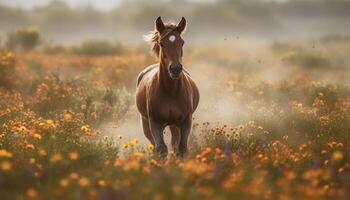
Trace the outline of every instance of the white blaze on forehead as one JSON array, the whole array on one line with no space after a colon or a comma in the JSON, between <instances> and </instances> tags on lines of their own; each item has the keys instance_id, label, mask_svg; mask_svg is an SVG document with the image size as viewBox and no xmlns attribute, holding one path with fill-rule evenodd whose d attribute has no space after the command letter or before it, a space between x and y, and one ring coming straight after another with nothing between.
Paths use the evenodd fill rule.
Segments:
<instances>
[{"instance_id":1,"label":"white blaze on forehead","mask_svg":"<svg viewBox=\"0 0 350 200\"><path fill-rule=\"evenodd\" d=\"M174 42L175 42L176 38L174 35L170 35L169 37L169 41Z\"/></svg>"}]
</instances>

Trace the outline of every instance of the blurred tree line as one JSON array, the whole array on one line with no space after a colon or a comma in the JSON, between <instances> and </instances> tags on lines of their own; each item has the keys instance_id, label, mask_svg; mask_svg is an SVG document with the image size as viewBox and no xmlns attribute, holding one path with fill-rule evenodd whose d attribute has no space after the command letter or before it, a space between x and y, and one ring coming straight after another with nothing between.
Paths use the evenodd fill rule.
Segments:
<instances>
[{"instance_id":1,"label":"blurred tree line","mask_svg":"<svg viewBox=\"0 0 350 200\"><path fill-rule=\"evenodd\" d=\"M34 28L20 28L20 29L13 31L8 32L3 42L0 40L0 51L5 50L3 51L26 52L39 48L40 51L50 54L63 53L71 53L81 55L95 56L117 54L121 54L125 52L124 46L119 42L114 43L107 40L95 39L85 40L78 44L68 45L54 44L45 40L38 29Z\"/></svg>"},{"instance_id":2,"label":"blurred tree line","mask_svg":"<svg viewBox=\"0 0 350 200\"><path fill-rule=\"evenodd\" d=\"M329 32L342 33L350 31L350 2L343 0L291 0L284 3L280 3L273 1L251 0L218 0L214 2L208 2L177 0L168 1L156 0L128 0L122 2L119 6L107 12L99 11L91 6L84 6L74 9L60 1L53 1L46 6L39 7L29 10L0 6L0 32L13 31L22 27L37 27L44 36L60 42L69 43L91 38L116 39L128 40L127 42L138 42L142 39L141 35L152 29L154 19L158 16L163 16L165 20L171 19L178 20L183 15L189 20L191 35L198 40L207 40L213 38L218 38L241 35L259 37L267 39L282 35Z\"/></svg>"}]
</instances>

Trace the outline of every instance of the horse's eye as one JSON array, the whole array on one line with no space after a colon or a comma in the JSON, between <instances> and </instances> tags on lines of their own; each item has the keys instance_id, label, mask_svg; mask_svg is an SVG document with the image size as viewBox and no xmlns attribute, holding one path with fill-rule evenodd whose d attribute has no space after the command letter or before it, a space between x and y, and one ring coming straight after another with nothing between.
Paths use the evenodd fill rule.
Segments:
<instances>
[{"instance_id":1,"label":"horse's eye","mask_svg":"<svg viewBox=\"0 0 350 200\"><path fill-rule=\"evenodd\" d=\"M160 43L160 46L163 47L164 47L163 43Z\"/></svg>"}]
</instances>

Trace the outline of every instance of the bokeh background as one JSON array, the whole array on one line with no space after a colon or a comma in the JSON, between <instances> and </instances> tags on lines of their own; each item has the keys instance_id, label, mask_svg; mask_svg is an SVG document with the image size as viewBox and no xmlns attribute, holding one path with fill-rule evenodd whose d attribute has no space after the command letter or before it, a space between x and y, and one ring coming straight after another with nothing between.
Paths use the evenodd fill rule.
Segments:
<instances>
[{"instance_id":1,"label":"bokeh background","mask_svg":"<svg viewBox=\"0 0 350 200\"><path fill-rule=\"evenodd\" d=\"M136 137L145 142L139 125L137 113L133 105L134 84L138 71L157 60L149 54L149 46L142 37L154 29L154 20L161 15L164 21L178 22L183 15L188 22L187 32L183 35L186 42L184 62L199 86L202 94L202 101L196 115L200 122L211 121L234 124L248 119L255 115L247 102L254 103L255 97L249 96L247 87L260 87L262 82L266 84L265 89L254 89L258 96L264 96L270 98L277 98L281 95L277 93L266 94L269 84L280 84L284 81L292 82L302 77L327 84L348 84L349 66L350 32L350 2L342 0L175 0L130 0L102 1L82 0L70 1L18 0L12 1L0 0L0 48L19 53L24 59L29 68L37 67L35 73L41 75L54 74L63 81L90 79L108 82L105 86L107 90L125 90L128 95L127 104L119 116L119 129L105 127L109 136L119 132L127 133L127 137ZM36 83L23 84L21 90L35 92ZM6 77L2 82L10 86ZM57 60L66 61L66 63L57 62ZM43 56L38 60L37 55Z\"/></svg>"},{"instance_id":2,"label":"bokeh background","mask_svg":"<svg viewBox=\"0 0 350 200\"><path fill-rule=\"evenodd\" d=\"M276 199L280 200L297 199L350 199L350 1L346 0L105 0L66 0L62 1L38 0L0 0L0 199L139 199L141 195L145 199ZM149 53L150 46L142 37L154 29L154 20L161 15L163 20L177 22L184 16L188 23L187 31L182 35L185 41L183 64L198 86L201 96L199 107L195 112L187 157L183 159L175 156L170 145L168 159L163 159L158 156L144 136L134 102L137 75L141 70L158 61ZM166 140L169 144L169 132L165 131Z\"/></svg>"},{"instance_id":3,"label":"bokeh background","mask_svg":"<svg viewBox=\"0 0 350 200\"><path fill-rule=\"evenodd\" d=\"M219 41L225 38L230 39L237 37L267 40L279 38L298 37L314 37L332 34L343 34L349 32L349 15L350 2L345 0L201 0L180 0L176 1L166 0L150 0L146 1L138 0L106 0L102 1L82 0L66 1L38 0L12 0L0 0L0 28L2 32L9 31L22 27L34 26L38 28L48 41L68 43L80 42L85 39L98 38L102 39L123 41L128 44L141 42L143 33L153 28L152 23L157 16L163 16L165 20L177 20L184 15L188 20L190 27L186 36L191 42L210 41Z\"/></svg>"}]
</instances>

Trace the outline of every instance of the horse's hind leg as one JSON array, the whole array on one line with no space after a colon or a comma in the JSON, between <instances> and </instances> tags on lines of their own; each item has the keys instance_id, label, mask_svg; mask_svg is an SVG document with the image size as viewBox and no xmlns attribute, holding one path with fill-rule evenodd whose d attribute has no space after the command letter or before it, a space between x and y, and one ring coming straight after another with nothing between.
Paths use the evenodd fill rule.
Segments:
<instances>
[{"instance_id":1,"label":"horse's hind leg","mask_svg":"<svg viewBox=\"0 0 350 200\"><path fill-rule=\"evenodd\" d=\"M171 133L171 144L173 148L174 153L177 154L179 149L180 137L181 139L180 129L177 127L173 125L171 126L169 126Z\"/></svg>"},{"instance_id":2,"label":"horse's hind leg","mask_svg":"<svg viewBox=\"0 0 350 200\"><path fill-rule=\"evenodd\" d=\"M153 135L152 137L151 131L149 125L148 119L144 118L141 115L141 119L144 135L145 133L146 138L150 141L152 145L155 145Z\"/></svg>"}]
</instances>

